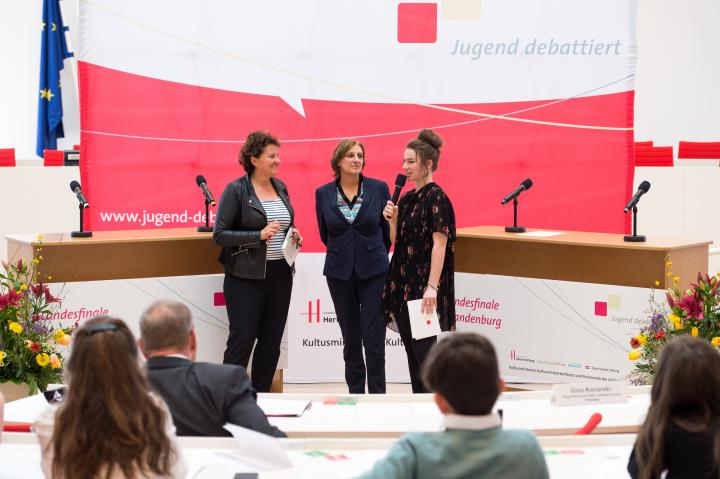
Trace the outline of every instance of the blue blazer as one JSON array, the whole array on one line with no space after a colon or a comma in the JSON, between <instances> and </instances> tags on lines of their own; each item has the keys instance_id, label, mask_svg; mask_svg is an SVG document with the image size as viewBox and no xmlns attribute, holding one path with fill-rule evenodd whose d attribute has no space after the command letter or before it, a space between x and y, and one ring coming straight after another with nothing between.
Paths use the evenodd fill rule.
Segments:
<instances>
[{"instance_id":1,"label":"blue blazer","mask_svg":"<svg viewBox=\"0 0 720 479\"><path fill-rule=\"evenodd\" d=\"M348 222L337 206L337 184L333 181L316 189L316 212L321 240L327 246L327 251L323 273L325 276L343 280L349 279L354 270L359 279L365 279L388 272L388 255L391 243L388 223L382 216L382 212L390 196L388 185L384 182L363 176L363 200L358 213L353 223Z\"/></svg>"}]
</instances>

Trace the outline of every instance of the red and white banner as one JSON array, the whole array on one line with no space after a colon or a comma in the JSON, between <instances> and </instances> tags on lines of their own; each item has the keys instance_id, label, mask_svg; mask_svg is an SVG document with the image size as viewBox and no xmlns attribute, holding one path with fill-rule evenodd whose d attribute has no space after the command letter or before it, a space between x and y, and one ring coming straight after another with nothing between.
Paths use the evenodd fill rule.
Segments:
<instances>
[{"instance_id":1,"label":"red and white banner","mask_svg":"<svg viewBox=\"0 0 720 479\"><path fill-rule=\"evenodd\" d=\"M130 229L201 224L203 198L193 179L202 173L217 196L228 181L243 174L236 157L248 132L258 129L271 130L283 143L280 177L288 184L307 252L322 251L315 222L313 189L332 178L328 160L338 140L349 137L363 140L367 153L366 175L392 181L400 168L404 146L422 128L431 127L445 139L436 181L447 191L455 207L459 226L510 223L511 206L500 207L499 200L528 176L536 185L521 198L520 221L527 226L573 230L623 232L627 221L620 209L631 192L635 42L634 0L446 0L426 2L327 0L265 0L260 2L168 0L144 1L82 0L79 63L81 110L82 186L94 206L86 213L90 229Z\"/></svg>"}]
</instances>

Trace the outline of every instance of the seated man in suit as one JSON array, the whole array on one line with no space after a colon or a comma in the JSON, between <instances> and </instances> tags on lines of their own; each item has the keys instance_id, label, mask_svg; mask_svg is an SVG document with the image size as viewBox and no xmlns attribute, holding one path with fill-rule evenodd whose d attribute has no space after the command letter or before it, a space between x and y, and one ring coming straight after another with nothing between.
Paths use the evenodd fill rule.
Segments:
<instances>
[{"instance_id":1,"label":"seated man in suit","mask_svg":"<svg viewBox=\"0 0 720 479\"><path fill-rule=\"evenodd\" d=\"M146 358L148 377L151 384L168 405L179 436L231 436L222 426L227 422L277 437L286 437L283 432L269 424L263 412L256 403L256 393L252 386L246 370L241 366L233 365L194 362L196 354L196 336L189 308L182 303L162 300L151 304L142 315L140 322L141 338L138 343Z\"/></svg>"}]
</instances>

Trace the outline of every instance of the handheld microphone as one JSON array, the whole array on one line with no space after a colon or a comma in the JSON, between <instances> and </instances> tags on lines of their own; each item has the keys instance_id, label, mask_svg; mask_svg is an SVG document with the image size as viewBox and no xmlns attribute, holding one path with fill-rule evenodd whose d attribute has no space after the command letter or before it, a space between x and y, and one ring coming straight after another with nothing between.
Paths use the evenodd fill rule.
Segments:
<instances>
[{"instance_id":1,"label":"handheld microphone","mask_svg":"<svg viewBox=\"0 0 720 479\"><path fill-rule=\"evenodd\" d=\"M197 175L196 180L197 185L202 189L206 200L211 206L215 206L216 204L212 194L207 186L206 178L202 175Z\"/></svg>"},{"instance_id":2,"label":"handheld microphone","mask_svg":"<svg viewBox=\"0 0 720 479\"><path fill-rule=\"evenodd\" d=\"M634 196L628 202L624 209L624 213L628 213L632 208L636 206L642 196L647 193L650 188L651 184L647 181L642 181L638 187L638 189Z\"/></svg>"},{"instance_id":3,"label":"handheld microphone","mask_svg":"<svg viewBox=\"0 0 720 479\"><path fill-rule=\"evenodd\" d=\"M407 180L407 176L403 174L398 174L395 181L395 186L391 201L395 206L399 199L402 188L405 186Z\"/></svg>"},{"instance_id":4,"label":"handheld microphone","mask_svg":"<svg viewBox=\"0 0 720 479\"><path fill-rule=\"evenodd\" d=\"M70 184L70 189L75 193L78 200L80 204L83 208L89 208L89 204L83 194L81 190L81 186L79 182L73 179Z\"/></svg>"},{"instance_id":5,"label":"handheld microphone","mask_svg":"<svg viewBox=\"0 0 720 479\"><path fill-rule=\"evenodd\" d=\"M514 199L518 196L524 191L529 190L533 186L533 182L530 178L526 178L520 185L520 186L507 196L501 201L501 205L503 205Z\"/></svg>"}]
</instances>

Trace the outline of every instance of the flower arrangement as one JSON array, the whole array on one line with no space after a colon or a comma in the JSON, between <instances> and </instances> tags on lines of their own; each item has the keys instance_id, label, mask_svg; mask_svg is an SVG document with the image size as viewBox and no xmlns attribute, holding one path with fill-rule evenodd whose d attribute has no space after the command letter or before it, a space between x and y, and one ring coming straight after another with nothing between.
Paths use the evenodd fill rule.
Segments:
<instances>
[{"instance_id":1,"label":"flower arrangement","mask_svg":"<svg viewBox=\"0 0 720 479\"><path fill-rule=\"evenodd\" d=\"M2 261L4 272L0 274L0 382L26 383L29 388L29 394L35 394L38 389L44 392L49 384L62 382L63 363L63 347L69 344L74 327L62 328L58 321L53 324L53 313L59 309L61 300L53 296L47 285L39 281L37 266L42 259L39 253L30 264L22 259L10 265Z\"/></svg>"},{"instance_id":2,"label":"flower arrangement","mask_svg":"<svg viewBox=\"0 0 720 479\"><path fill-rule=\"evenodd\" d=\"M688 334L705 339L720 348L720 295L718 291L720 286L720 273L715 276L699 273L696 282L684 291L678 287L679 277L674 276L672 285L666 292L666 302L660 305L651 294L649 313L650 323L629 341L632 349L628 354L629 359L637 362L629 376L630 382L634 384L651 384L655 374L659 354L663 346L673 337ZM672 266L672 262L668 262L667 266Z\"/></svg>"}]
</instances>

